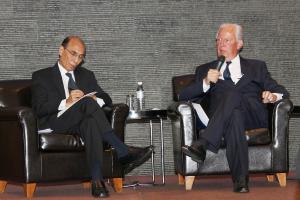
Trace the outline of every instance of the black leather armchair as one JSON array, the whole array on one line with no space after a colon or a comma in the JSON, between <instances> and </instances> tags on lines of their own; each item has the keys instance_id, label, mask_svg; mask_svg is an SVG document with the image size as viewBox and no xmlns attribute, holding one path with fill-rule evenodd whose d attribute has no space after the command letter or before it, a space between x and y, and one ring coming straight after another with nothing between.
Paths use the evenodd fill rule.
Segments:
<instances>
[{"instance_id":1,"label":"black leather armchair","mask_svg":"<svg viewBox=\"0 0 300 200\"><path fill-rule=\"evenodd\" d=\"M195 123L195 116L196 114L192 107L190 102L178 102L178 93L195 79L193 74L188 75L178 76L172 78L173 94L173 98L175 102L168 107L168 115L171 120L172 128L174 151L174 156L175 170L179 177L179 184L185 184L186 190L192 189L195 176L217 174L227 174L230 172L227 162L225 148L221 148L217 154L208 151L204 165L201 167L189 157L182 153L181 148L184 145L191 145L193 139L198 138L201 133L201 130L196 130ZM250 173L266 173L268 181L274 181L276 176L281 187L286 186L286 174L289 170L288 161L288 144L289 116L292 109L292 104L290 100L285 99L273 104L269 104L269 113L270 127L267 129L261 129L247 130L246 132L249 148L249 167ZM204 101L202 106L206 107Z\"/></svg>"},{"instance_id":2,"label":"black leather armchair","mask_svg":"<svg viewBox=\"0 0 300 200\"><path fill-rule=\"evenodd\" d=\"M77 180L83 181L85 187L90 187L90 177L84 150L84 144L80 137L67 133L63 134L47 133L38 134L37 125L37 120L31 106L31 80L10 80L6 81L0 81L0 158L1 162L0 167L0 192L4 192L6 186L8 182L24 183L26 197L32 197L37 183ZM122 168L117 159L117 155L112 147L105 144L103 163L104 161L103 171L105 178L111 178L114 185L114 189L119 193L122 189L122 179L124 176ZM122 141L124 141L124 133L125 121L128 114L128 106L124 104L116 104L111 108L106 108L105 111L110 120L115 132Z\"/></svg>"}]
</instances>

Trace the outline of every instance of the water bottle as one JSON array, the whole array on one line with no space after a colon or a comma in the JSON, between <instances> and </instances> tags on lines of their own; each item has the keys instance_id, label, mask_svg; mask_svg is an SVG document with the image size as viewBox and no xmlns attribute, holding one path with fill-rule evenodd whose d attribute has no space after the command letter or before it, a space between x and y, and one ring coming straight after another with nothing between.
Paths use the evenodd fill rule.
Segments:
<instances>
[{"instance_id":1,"label":"water bottle","mask_svg":"<svg viewBox=\"0 0 300 200\"><path fill-rule=\"evenodd\" d=\"M137 111L140 111L145 109L145 104L144 93L143 84L142 82L138 82L137 91L136 89L137 107Z\"/></svg>"}]
</instances>

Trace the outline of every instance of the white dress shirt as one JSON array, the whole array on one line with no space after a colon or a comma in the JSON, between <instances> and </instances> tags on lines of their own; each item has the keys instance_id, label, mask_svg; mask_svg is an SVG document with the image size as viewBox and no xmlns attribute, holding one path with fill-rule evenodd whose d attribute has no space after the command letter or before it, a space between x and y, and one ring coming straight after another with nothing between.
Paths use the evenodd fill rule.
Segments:
<instances>
[{"instance_id":1,"label":"white dress shirt","mask_svg":"<svg viewBox=\"0 0 300 200\"><path fill-rule=\"evenodd\" d=\"M231 78L235 85L240 80L243 75L241 71L240 61L240 57L238 56L236 56L232 61L231 59L231 64L228 66L230 74L230 76ZM228 63L224 62L220 70L221 74L222 75L218 78L224 80L223 74L225 70L227 64Z\"/></svg>"},{"instance_id":2,"label":"white dress shirt","mask_svg":"<svg viewBox=\"0 0 300 200\"><path fill-rule=\"evenodd\" d=\"M231 77L231 78L235 85L237 84L240 79L241 79L243 75L241 71L240 58L240 56L238 55L233 59L232 58L231 63L229 66L229 70ZM227 64L225 61L221 67L220 72L221 72L220 75L219 79L225 80L224 79L223 74L225 70ZM211 85L207 84L206 83L203 79L203 91L206 92L209 90L210 86ZM283 94L275 93L271 93L277 96L277 101L282 99Z\"/></svg>"},{"instance_id":3,"label":"white dress shirt","mask_svg":"<svg viewBox=\"0 0 300 200\"><path fill-rule=\"evenodd\" d=\"M59 71L60 71L63 83L65 94L66 95L66 99L63 99L60 104L58 108L59 111L65 110L67 108L66 105L66 100L69 96L69 92L68 85L69 78L66 74L66 73L70 72L72 76L74 81L76 82L74 74L74 71L68 71L58 62ZM97 103L98 103L101 108L105 103L103 100L103 99L97 97Z\"/></svg>"},{"instance_id":4,"label":"white dress shirt","mask_svg":"<svg viewBox=\"0 0 300 200\"><path fill-rule=\"evenodd\" d=\"M66 99L63 99L59 105L58 109L59 111L57 115L58 118L67 108L66 105L66 100L69 96L69 91L68 86L69 78L66 74L68 71L58 62L59 71L60 71L63 83L64 90L65 92ZM38 133L49 133L53 132L53 130L49 128L46 129L38 130ZM101 108L105 103L103 100L103 99L97 97L97 103L98 103ZM73 70L68 72L71 73L71 74L73 78L76 82Z\"/></svg>"}]
</instances>

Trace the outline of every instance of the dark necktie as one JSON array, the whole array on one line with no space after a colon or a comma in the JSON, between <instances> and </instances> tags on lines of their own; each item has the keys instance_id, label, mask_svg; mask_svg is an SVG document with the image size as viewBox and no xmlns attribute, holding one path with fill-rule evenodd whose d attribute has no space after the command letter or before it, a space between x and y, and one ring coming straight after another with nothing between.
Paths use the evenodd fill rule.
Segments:
<instances>
[{"instance_id":1,"label":"dark necktie","mask_svg":"<svg viewBox=\"0 0 300 200\"><path fill-rule=\"evenodd\" d=\"M70 74L69 72L65 74L69 77L68 86L69 92L72 90L78 89L78 88L73 78L71 73Z\"/></svg>"},{"instance_id":2,"label":"dark necktie","mask_svg":"<svg viewBox=\"0 0 300 200\"><path fill-rule=\"evenodd\" d=\"M224 80L231 80L231 74L230 76L229 66L231 63L231 61L227 61L226 64L225 71L224 69L223 76Z\"/></svg>"}]
</instances>

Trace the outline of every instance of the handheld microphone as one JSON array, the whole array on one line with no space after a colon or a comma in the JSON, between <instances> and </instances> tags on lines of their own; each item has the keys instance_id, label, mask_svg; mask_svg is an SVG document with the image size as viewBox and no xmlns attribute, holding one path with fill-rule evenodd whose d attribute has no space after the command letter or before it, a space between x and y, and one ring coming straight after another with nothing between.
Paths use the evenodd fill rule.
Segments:
<instances>
[{"instance_id":1,"label":"handheld microphone","mask_svg":"<svg viewBox=\"0 0 300 200\"><path fill-rule=\"evenodd\" d=\"M216 68L219 72L221 67L225 61L225 56L222 55L218 57L218 63Z\"/></svg>"}]
</instances>

